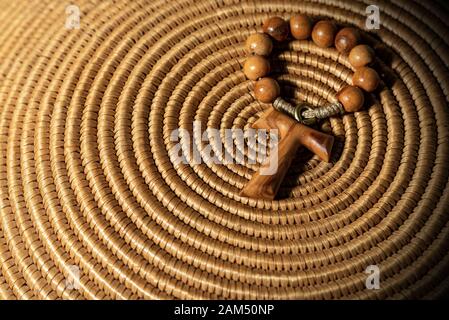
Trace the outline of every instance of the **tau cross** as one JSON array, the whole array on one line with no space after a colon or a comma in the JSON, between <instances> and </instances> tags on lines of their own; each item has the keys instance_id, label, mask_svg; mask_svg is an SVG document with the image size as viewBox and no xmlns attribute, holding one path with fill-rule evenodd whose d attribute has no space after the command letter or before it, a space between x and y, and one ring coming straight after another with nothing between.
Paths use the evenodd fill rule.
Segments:
<instances>
[{"instance_id":1,"label":"tau cross","mask_svg":"<svg viewBox=\"0 0 449 320\"><path fill-rule=\"evenodd\" d=\"M321 108L304 110L301 106L295 108L279 97L273 104L253 125L253 129L266 129L268 130L277 129L279 134L279 144L277 150L277 154L271 154L264 162L261 166L269 166L275 156L277 157L277 171L270 175L262 175L260 168L253 176L243 189L240 194L247 197L259 199L273 200L299 147L304 146L315 154L323 161L329 162L334 141L334 137L320 132L305 125L303 123L311 124L313 119L321 119L344 112L340 104L334 104ZM277 110L281 110L290 115L289 116ZM307 118L302 117L308 113L309 114Z\"/></svg>"}]
</instances>

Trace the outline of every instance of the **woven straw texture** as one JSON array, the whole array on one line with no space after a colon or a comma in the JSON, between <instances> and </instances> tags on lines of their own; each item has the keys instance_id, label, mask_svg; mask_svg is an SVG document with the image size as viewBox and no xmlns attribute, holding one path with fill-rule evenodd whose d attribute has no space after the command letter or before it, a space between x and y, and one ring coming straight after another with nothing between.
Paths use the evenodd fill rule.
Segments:
<instances>
[{"instance_id":1,"label":"woven straw texture","mask_svg":"<svg viewBox=\"0 0 449 320\"><path fill-rule=\"evenodd\" d=\"M441 36L447 34L449 17L438 5L429 1L315 1L141 0L75 1L81 10L80 30L65 29L67 2L48 0L0 0L0 299L123 299L135 298L332 299L434 298L447 293L449 258L449 139L449 72L448 41ZM248 128L268 106L254 100L251 81L246 80L241 70L246 54L243 44L248 35L261 30L263 20L275 14L287 18L300 11L315 18L326 17L365 29L366 7L374 2L380 7L381 29L364 32L365 41L377 49L377 69L382 73L386 87L372 95L369 109L323 122L321 129L338 137L331 163L324 163L304 150L299 152L276 201L258 201L240 197L239 192L259 165L173 164L168 157L170 131L179 127L192 131L193 120L201 121L203 128ZM335 101L335 93L351 80L353 72L346 56L339 55L334 48L320 49L309 41L292 41L276 47L273 76L279 80L284 97L318 106ZM367 290L365 283L367 266L378 265L380 272L380 290ZM78 267L80 276L78 287L67 286L67 281Z\"/></svg>"}]
</instances>

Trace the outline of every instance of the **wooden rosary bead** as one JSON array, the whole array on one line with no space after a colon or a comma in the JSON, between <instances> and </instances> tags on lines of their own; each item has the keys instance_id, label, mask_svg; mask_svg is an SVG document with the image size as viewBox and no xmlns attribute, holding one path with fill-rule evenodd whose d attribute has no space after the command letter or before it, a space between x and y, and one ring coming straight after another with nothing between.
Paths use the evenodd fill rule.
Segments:
<instances>
[{"instance_id":1,"label":"wooden rosary bead","mask_svg":"<svg viewBox=\"0 0 449 320\"><path fill-rule=\"evenodd\" d=\"M304 40L310 37L312 30L313 24L312 26L312 21L308 16L304 15L295 15L291 17L290 22L290 31L293 37L298 40Z\"/></svg>"},{"instance_id":2,"label":"wooden rosary bead","mask_svg":"<svg viewBox=\"0 0 449 320\"><path fill-rule=\"evenodd\" d=\"M256 82L254 88L254 92L256 99L263 103L272 103L280 94L280 87L277 81L271 78L267 77L261 79Z\"/></svg>"},{"instance_id":3,"label":"wooden rosary bead","mask_svg":"<svg viewBox=\"0 0 449 320\"><path fill-rule=\"evenodd\" d=\"M373 61L375 56L375 52L374 51L370 46L366 45L357 45L350 51L349 56L349 61L354 68L365 66Z\"/></svg>"},{"instance_id":4,"label":"wooden rosary bead","mask_svg":"<svg viewBox=\"0 0 449 320\"><path fill-rule=\"evenodd\" d=\"M359 67L361 68L357 68L353 75L352 81L354 85L359 87L363 89L368 92L373 92L378 86L380 82L380 78L377 72L373 69L369 67Z\"/></svg>"},{"instance_id":5,"label":"wooden rosary bead","mask_svg":"<svg viewBox=\"0 0 449 320\"><path fill-rule=\"evenodd\" d=\"M264 21L263 28L264 33L268 34L269 35L273 38L278 41L283 41L287 39L289 32L289 27L287 22L283 19L279 17L271 17Z\"/></svg>"},{"instance_id":6,"label":"wooden rosary bead","mask_svg":"<svg viewBox=\"0 0 449 320\"><path fill-rule=\"evenodd\" d=\"M342 29L337 33L337 34L335 38L335 46L337 50L338 51L342 53L347 53L351 51L358 43L360 40L360 35L357 29L351 27L347 27Z\"/></svg>"},{"instance_id":7,"label":"wooden rosary bead","mask_svg":"<svg viewBox=\"0 0 449 320\"><path fill-rule=\"evenodd\" d=\"M353 86L347 86L340 90L337 94L337 98L342 105L346 112L350 112L350 113L358 111L363 107L364 101L364 95L361 89L357 87Z\"/></svg>"},{"instance_id":8,"label":"wooden rosary bead","mask_svg":"<svg viewBox=\"0 0 449 320\"><path fill-rule=\"evenodd\" d=\"M267 56L271 53L273 46L272 40L271 39L268 35L261 33L255 33L257 34L253 34L248 37L245 43L246 49L249 53L263 56Z\"/></svg>"},{"instance_id":9,"label":"wooden rosary bead","mask_svg":"<svg viewBox=\"0 0 449 320\"><path fill-rule=\"evenodd\" d=\"M270 65L269 60L262 56L256 56L258 55L254 56L251 56L247 58L244 64L243 71L246 77L251 80L256 80L265 76L269 74L270 70Z\"/></svg>"},{"instance_id":10,"label":"wooden rosary bead","mask_svg":"<svg viewBox=\"0 0 449 320\"><path fill-rule=\"evenodd\" d=\"M336 31L336 27L335 27L334 23L328 20L323 20L316 23L312 31L312 39L317 46L324 48L333 45Z\"/></svg>"}]
</instances>

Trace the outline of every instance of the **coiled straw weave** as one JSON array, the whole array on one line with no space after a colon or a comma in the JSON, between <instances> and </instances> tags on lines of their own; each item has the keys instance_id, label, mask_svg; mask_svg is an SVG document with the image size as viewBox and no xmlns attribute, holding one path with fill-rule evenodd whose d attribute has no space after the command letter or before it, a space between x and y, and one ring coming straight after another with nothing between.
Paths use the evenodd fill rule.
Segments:
<instances>
[{"instance_id":1,"label":"coiled straw weave","mask_svg":"<svg viewBox=\"0 0 449 320\"><path fill-rule=\"evenodd\" d=\"M316 1L259 0L247 1L215 0L74 1L81 11L80 30L65 29L67 1L44 0L0 0L0 297L25 299L220 298L246 299L433 298L445 294L449 285L449 183L449 65L447 32L449 17L436 3L425 1L320 0ZM241 70L246 55L243 44L248 35L261 30L263 20L275 14L287 18L298 11L316 18L329 17L341 24L365 28L366 6L374 3L380 7L381 29L364 31L364 38L377 50L377 70L382 71L385 87L371 97L369 108L355 114L332 118L321 127L337 137L332 163L325 163L301 150L280 192L280 198L272 202L251 200L239 197L239 191L259 165L174 164L169 160L170 132L179 127L191 131L194 119L202 122L204 128L248 128L268 106L254 101L251 82L246 80ZM292 41L278 47L272 61L284 97L318 106L335 101L335 92L350 81L353 72L346 58L332 49L320 49L309 41ZM367 266L378 265L380 272L380 290L366 289ZM81 275L78 289L66 286L75 265Z\"/></svg>"}]
</instances>

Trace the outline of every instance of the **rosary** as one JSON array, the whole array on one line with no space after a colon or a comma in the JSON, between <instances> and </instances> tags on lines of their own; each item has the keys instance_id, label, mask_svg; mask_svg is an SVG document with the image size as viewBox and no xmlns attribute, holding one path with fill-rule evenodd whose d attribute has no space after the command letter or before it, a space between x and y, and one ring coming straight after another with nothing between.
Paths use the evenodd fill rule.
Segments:
<instances>
[{"instance_id":1,"label":"rosary","mask_svg":"<svg viewBox=\"0 0 449 320\"><path fill-rule=\"evenodd\" d=\"M273 104L252 126L256 129L278 129L280 141L278 148L278 170L273 175L263 175L257 171L241 191L242 196L258 199L273 200L300 145L304 146L325 161L329 161L335 137L320 132L308 127L323 119L338 115L359 111L364 103L364 94L362 89L367 92L373 92L378 87L380 80L378 73L368 65L374 61L375 55L374 51L369 45L359 44L361 36L356 28L346 27L337 32L337 27L332 21L322 20L313 25L312 21L307 15L295 15L290 19L289 23L280 17L273 17L266 20L263 25L263 33L257 33L249 36L246 41L245 46L250 55L246 60L243 67L244 74L249 79L255 81L254 88L254 95L257 100L263 103ZM270 71L270 63L267 58L273 49L273 39L279 42L287 40L290 33L296 40L305 40L311 37L314 43L321 48L326 48L334 45L339 53L348 54L349 62L355 69L352 79L352 85L344 86L336 95L338 102L324 106L313 108L304 103L294 106L280 97L280 87L276 80L267 76ZM269 163L272 159L268 158L265 162Z\"/></svg>"}]
</instances>

